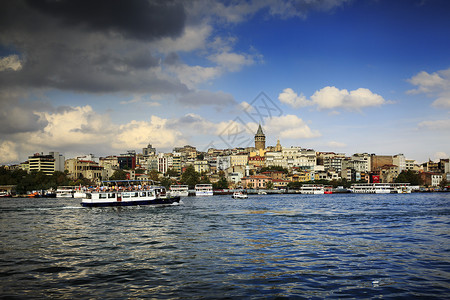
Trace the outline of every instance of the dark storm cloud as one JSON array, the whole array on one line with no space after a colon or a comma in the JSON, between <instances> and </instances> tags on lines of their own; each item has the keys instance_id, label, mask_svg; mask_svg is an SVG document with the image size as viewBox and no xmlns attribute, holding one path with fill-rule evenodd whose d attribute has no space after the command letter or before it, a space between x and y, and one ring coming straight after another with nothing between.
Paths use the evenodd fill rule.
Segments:
<instances>
[{"instance_id":1,"label":"dark storm cloud","mask_svg":"<svg viewBox=\"0 0 450 300\"><path fill-rule=\"evenodd\" d=\"M223 91L213 92L205 90L199 90L197 91L192 91L181 96L178 100L181 103L186 106L190 106L194 107L204 105L209 105L217 107L228 107L236 105L237 103L233 96L231 94L222 92Z\"/></svg>"},{"instance_id":2,"label":"dark storm cloud","mask_svg":"<svg viewBox=\"0 0 450 300\"><path fill-rule=\"evenodd\" d=\"M184 9L181 3L171 1L117 0L61 0L57 1L49 0L27 0L27 4L31 7L36 9L40 12L61 21L62 24L71 27L80 25L89 30L104 31L116 31L127 37L142 39L151 39L169 36L174 37L180 35L183 29L186 17Z\"/></svg>"},{"instance_id":3,"label":"dark storm cloud","mask_svg":"<svg viewBox=\"0 0 450 300\"><path fill-rule=\"evenodd\" d=\"M5 1L0 10L0 59L11 53L3 54L1 49L15 49L12 54L17 54L21 61L21 69L16 71L0 71L0 87L24 87L53 88L70 91L100 93L123 92L182 93L188 90L177 78L162 75L160 69L162 58L151 51L151 42L160 38L178 36L184 30L185 12L180 2L168 1L129 1L107 0L55 1L34 0L32 1Z\"/></svg>"}]
</instances>

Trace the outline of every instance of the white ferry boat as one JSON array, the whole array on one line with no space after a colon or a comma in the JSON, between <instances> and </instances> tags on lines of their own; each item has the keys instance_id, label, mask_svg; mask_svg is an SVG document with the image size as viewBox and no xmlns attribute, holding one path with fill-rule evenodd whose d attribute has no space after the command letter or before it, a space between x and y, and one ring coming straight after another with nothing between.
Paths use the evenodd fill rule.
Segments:
<instances>
[{"instance_id":1,"label":"white ferry boat","mask_svg":"<svg viewBox=\"0 0 450 300\"><path fill-rule=\"evenodd\" d=\"M56 197L58 198L62 198L64 197L69 198L73 198L74 192L73 188L71 187L58 187L56 191Z\"/></svg>"},{"instance_id":2,"label":"white ferry boat","mask_svg":"<svg viewBox=\"0 0 450 300\"><path fill-rule=\"evenodd\" d=\"M180 202L180 196L168 196L164 186L141 186L140 188L132 187L128 187L124 189L110 189L106 188L99 191L92 192L86 194L86 198L82 199L81 205L84 207L95 207L118 206L154 205L169 205Z\"/></svg>"},{"instance_id":3,"label":"white ferry boat","mask_svg":"<svg viewBox=\"0 0 450 300\"><path fill-rule=\"evenodd\" d=\"M87 189L83 187L79 186L81 187L79 187L75 189L73 194L73 198L84 198L86 197Z\"/></svg>"},{"instance_id":4,"label":"white ferry boat","mask_svg":"<svg viewBox=\"0 0 450 300\"><path fill-rule=\"evenodd\" d=\"M349 190L353 193L373 193L377 194L398 193L411 193L412 188L409 185L409 183L364 183L362 184L353 184Z\"/></svg>"},{"instance_id":5,"label":"white ferry boat","mask_svg":"<svg viewBox=\"0 0 450 300\"><path fill-rule=\"evenodd\" d=\"M300 193L303 194L315 194L313 195L324 194L325 192L325 190L323 185L305 184L300 188Z\"/></svg>"},{"instance_id":6,"label":"white ferry boat","mask_svg":"<svg viewBox=\"0 0 450 300\"><path fill-rule=\"evenodd\" d=\"M212 184L198 184L195 186L195 190L196 196L212 196L213 194Z\"/></svg>"},{"instance_id":7,"label":"white ferry boat","mask_svg":"<svg viewBox=\"0 0 450 300\"><path fill-rule=\"evenodd\" d=\"M170 195L173 196L187 197L189 194L188 185L173 185L171 186L170 187Z\"/></svg>"}]
</instances>

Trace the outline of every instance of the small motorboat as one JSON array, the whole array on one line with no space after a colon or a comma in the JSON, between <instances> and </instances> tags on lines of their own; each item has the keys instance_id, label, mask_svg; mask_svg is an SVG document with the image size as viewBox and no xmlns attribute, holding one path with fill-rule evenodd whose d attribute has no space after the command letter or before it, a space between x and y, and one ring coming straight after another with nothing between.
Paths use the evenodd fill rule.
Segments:
<instances>
[{"instance_id":1,"label":"small motorboat","mask_svg":"<svg viewBox=\"0 0 450 300\"><path fill-rule=\"evenodd\" d=\"M233 199L247 199L248 197L249 196L241 191L237 191L239 192L234 192L232 196Z\"/></svg>"}]
</instances>

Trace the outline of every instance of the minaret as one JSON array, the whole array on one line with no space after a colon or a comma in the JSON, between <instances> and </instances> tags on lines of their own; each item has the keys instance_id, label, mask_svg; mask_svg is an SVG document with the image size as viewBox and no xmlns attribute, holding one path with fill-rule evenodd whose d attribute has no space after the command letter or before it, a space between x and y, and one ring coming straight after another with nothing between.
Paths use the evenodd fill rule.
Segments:
<instances>
[{"instance_id":1,"label":"minaret","mask_svg":"<svg viewBox=\"0 0 450 300\"><path fill-rule=\"evenodd\" d=\"M262 130L262 128L260 124L259 125L257 132L255 136L255 149L258 150L264 150L265 148L265 136Z\"/></svg>"}]
</instances>

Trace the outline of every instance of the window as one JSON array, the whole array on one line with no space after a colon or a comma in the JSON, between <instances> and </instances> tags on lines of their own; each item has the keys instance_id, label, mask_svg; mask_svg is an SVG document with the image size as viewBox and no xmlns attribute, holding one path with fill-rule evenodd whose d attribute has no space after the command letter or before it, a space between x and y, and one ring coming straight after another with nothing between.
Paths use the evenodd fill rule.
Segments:
<instances>
[{"instance_id":1,"label":"window","mask_svg":"<svg viewBox=\"0 0 450 300\"><path fill-rule=\"evenodd\" d=\"M108 198L115 198L115 193L109 193L108 196Z\"/></svg>"},{"instance_id":2,"label":"window","mask_svg":"<svg viewBox=\"0 0 450 300\"><path fill-rule=\"evenodd\" d=\"M100 195L99 193L99 199L106 199L107 198L107 194L105 194L101 193Z\"/></svg>"}]
</instances>

